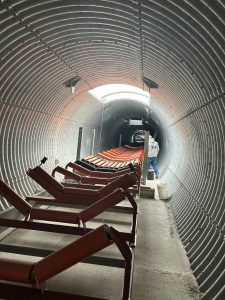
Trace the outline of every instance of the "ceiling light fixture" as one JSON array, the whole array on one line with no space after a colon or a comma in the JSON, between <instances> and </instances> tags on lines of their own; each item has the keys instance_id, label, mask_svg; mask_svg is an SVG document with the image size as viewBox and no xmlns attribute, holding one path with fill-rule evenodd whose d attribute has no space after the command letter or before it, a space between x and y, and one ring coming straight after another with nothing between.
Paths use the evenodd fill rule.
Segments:
<instances>
[{"instance_id":1,"label":"ceiling light fixture","mask_svg":"<svg viewBox=\"0 0 225 300\"><path fill-rule=\"evenodd\" d=\"M77 84L81 79L81 78L78 74L77 76L70 79L65 82L64 83L65 86L71 88L71 92L74 93L75 91L75 87Z\"/></svg>"}]
</instances>

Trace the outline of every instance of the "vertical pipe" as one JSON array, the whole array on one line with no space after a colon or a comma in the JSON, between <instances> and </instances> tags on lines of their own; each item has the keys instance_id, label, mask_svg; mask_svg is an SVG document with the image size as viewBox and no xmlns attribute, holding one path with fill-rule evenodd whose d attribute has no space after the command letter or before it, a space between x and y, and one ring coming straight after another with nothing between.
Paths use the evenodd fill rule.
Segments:
<instances>
[{"instance_id":1,"label":"vertical pipe","mask_svg":"<svg viewBox=\"0 0 225 300\"><path fill-rule=\"evenodd\" d=\"M94 151L95 141L96 129L91 130L93 131L92 139L91 144L91 148L90 155L93 155Z\"/></svg>"},{"instance_id":2,"label":"vertical pipe","mask_svg":"<svg viewBox=\"0 0 225 300\"><path fill-rule=\"evenodd\" d=\"M80 159L81 149L82 138L83 128L81 127L79 127L78 137L77 150L76 160L79 160Z\"/></svg>"},{"instance_id":3,"label":"vertical pipe","mask_svg":"<svg viewBox=\"0 0 225 300\"><path fill-rule=\"evenodd\" d=\"M146 167L148 150L149 136L149 131L145 131L145 135L144 148L144 158L142 172L142 184L145 185L146 183L146 170L147 172Z\"/></svg>"},{"instance_id":4,"label":"vertical pipe","mask_svg":"<svg viewBox=\"0 0 225 300\"><path fill-rule=\"evenodd\" d=\"M120 134L119 139L119 147L121 147L122 138L122 134Z\"/></svg>"}]
</instances>

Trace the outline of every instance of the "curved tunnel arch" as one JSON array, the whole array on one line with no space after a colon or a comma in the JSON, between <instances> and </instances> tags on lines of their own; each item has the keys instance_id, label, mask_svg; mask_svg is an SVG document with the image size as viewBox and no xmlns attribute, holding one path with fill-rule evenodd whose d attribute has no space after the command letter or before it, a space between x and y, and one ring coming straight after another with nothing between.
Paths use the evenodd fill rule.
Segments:
<instances>
[{"instance_id":1,"label":"curved tunnel arch","mask_svg":"<svg viewBox=\"0 0 225 300\"><path fill-rule=\"evenodd\" d=\"M51 170L57 158L62 165L75 158L78 127L83 127L85 136L82 152L83 157L90 153L92 129L96 128L96 140L100 139L102 104L87 92L100 85L115 83L124 83L143 88L142 78L146 77L157 82L159 88L151 91L152 97L151 108L154 120L158 120L164 144L160 160L160 168L164 178L169 184L172 195L171 204L181 238L185 245L193 270L205 299L223 299L225 291L224 255L225 215L224 193L225 139L224 135L225 121L225 27L224 22L225 6L223 1L195 0L184 1L142 0L106 1L102 0L62 1L28 1L2 0L0 6L0 113L1 117L0 126L1 155L0 176L22 195L35 191L39 188L25 175L28 168L37 165L41 157L46 155L50 158L46 169ZM74 95L63 83L78 75L82 78L75 87ZM109 147L109 139L103 135L101 147ZM130 109L125 106L121 110L121 116ZM2 209L7 208L7 203L1 201ZM97 143L93 151L98 152ZM115 144L118 138L115 131Z\"/></svg>"}]
</instances>

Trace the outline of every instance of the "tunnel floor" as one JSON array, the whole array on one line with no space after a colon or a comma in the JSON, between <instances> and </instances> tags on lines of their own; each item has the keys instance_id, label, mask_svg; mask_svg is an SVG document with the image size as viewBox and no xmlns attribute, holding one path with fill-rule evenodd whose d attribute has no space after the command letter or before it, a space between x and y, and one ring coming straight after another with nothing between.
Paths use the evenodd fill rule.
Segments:
<instances>
[{"instance_id":1,"label":"tunnel floor","mask_svg":"<svg viewBox=\"0 0 225 300\"><path fill-rule=\"evenodd\" d=\"M133 280L131 288L131 300L193 300L200 299L200 295L197 287L197 284L191 272L186 255L176 231L168 203L159 199L156 191L155 199L137 198L139 209L138 224L137 245L134 251L135 258L134 259ZM123 285L123 268L85 263L79 263L47 281L47 289L63 292L115 300L121 299L121 293ZM73 241L76 237L70 235L66 235L54 233L34 232L21 229L11 231L8 235L0 236L0 245L15 245L19 247L24 247L36 249L55 250L60 248ZM114 212L105 212L88 225L93 228L105 223L113 226L117 229L128 233L132 219L130 215L116 213ZM121 255L115 245L113 245L95 254L95 255L106 258L118 260L121 259ZM28 260L37 261L41 257L36 257L0 252L5 257L14 257ZM158 181L147 181L147 185L155 185Z\"/></svg>"},{"instance_id":2,"label":"tunnel floor","mask_svg":"<svg viewBox=\"0 0 225 300\"><path fill-rule=\"evenodd\" d=\"M200 294L198 290L197 283L191 271L188 260L186 256L185 251L178 236L172 215L170 211L169 204L162 200L158 199L157 189L155 189L155 199L139 198L139 205L138 231L137 240L137 246L135 250L135 258L134 271L131 300L193 300L200 299ZM159 180L151 181L147 181L146 185L155 188Z\"/></svg>"}]
</instances>

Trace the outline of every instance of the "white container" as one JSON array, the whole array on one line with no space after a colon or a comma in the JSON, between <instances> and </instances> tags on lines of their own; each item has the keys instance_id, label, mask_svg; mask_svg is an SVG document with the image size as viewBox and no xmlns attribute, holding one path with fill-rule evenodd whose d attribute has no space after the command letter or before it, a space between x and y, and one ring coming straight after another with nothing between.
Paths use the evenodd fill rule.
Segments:
<instances>
[{"instance_id":1,"label":"white container","mask_svg":"<svg viewBox=\"0 0 225 300\"><path fill-rule=\"evenodd\" d=\"M169 198L168 191L168 187L166 183L161 183L157 185L158 193L160 199L165 200Z\"/></svg>"}]
</instances>

